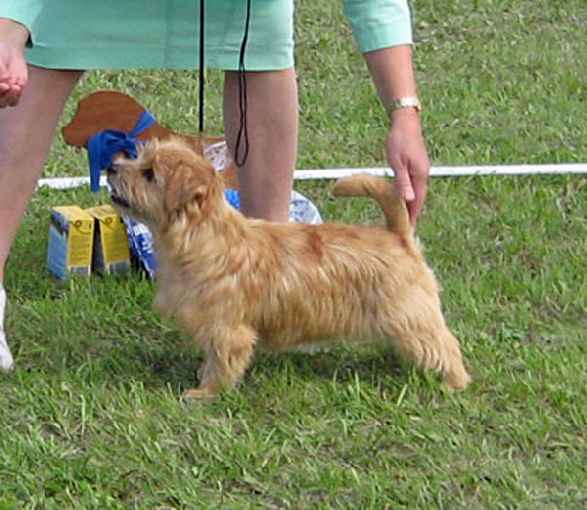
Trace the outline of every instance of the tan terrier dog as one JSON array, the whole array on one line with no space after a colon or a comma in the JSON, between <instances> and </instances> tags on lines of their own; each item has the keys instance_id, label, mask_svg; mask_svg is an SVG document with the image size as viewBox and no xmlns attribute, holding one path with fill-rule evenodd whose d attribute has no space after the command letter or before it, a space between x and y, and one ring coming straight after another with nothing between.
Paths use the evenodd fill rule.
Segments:
<instances>
[{"instance_id":1,"label":"tan terrier dog","mask_svg":"<svg viewBox=\"0 0 587 510\"><path fill-rule=\"evenodd\" d=\"M159 263L155 306L165 317L173 317L204 351L206 360L200 370L200 386L185 393L187 397L209 397L237 383L249 365L256 345L273 350L293 348L310 344L380 339L387 342L402 356L422 369L431 369L440 373L449 387L463 390L471 380L463 364L458 342L446 326L441 310L438 286L414 239L404 203L399 199L389 181L368 175L353 176L338 181L333 192L338 196L371 196L381 205L387 220L387 229L336 224L311 225L274 223L246 218L225 201L223 179L210 164L178 139L147 143L135 160L118 158L108 172L113 202L121 212L145 223L152 231Z\"/></svg>"}]
</instances>

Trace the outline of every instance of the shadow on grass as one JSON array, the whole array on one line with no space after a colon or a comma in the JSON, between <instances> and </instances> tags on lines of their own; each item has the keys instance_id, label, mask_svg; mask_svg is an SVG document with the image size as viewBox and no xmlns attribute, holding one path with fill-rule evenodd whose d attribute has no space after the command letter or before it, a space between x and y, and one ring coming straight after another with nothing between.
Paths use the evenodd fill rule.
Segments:
<instances>
[{"instance_id":1,"label":"shadow on grass","mask_svg":"<svg viewBox=\"0 0 587 510\"><path fill-rule=\"evenodd\" d=\"M115 385L127 382L139 382L147 388L171 388L179 393L198 384L197 371L204 359L201 351L190 347L186 340L177 332L169 331L155 339L151 338L114 341L112 336L82 340L72 339L66 343L61 341L49 351L44 349L28 353L23 360L17 359L17 371L33 374L41 372L45 376L77 373L87 385L111 384ZM344 386L357 380L364 384L379 388L390 377L404 382L409 378L410 368L396 357L390 349L374 345L353 347L345 346L332 348L325 352L306 353L292 351L273 353L259 351L245 375L243 387L275 384L275 380L282 381L322 384L331 380Z\"/></svg>"},{"instance_id":2,"label":"shadow on grass","mask_svg":"<svg viewBox=\"0 0 587 510\"><path fill-rule=\"evenodd\" d=\"M409 369L388 349L378 346L360 346L355 349L346 346L331 348L326 352L307 353L291 351L278 353L258 352L245 375L243 387L251 385L255 386L277 380L293 380L302 383L322 383L335 380L337 384L345 385L359 379L362 383L378 387L390 376L402 381L409 377ZM144 369L136 372L136 377L146 377L145 384L152 386L169 386L180 391L198 385L197 371L204 358L198 350L179 344L176 349L170 347L163 350L144 350L135 354Z\"/></svg>"}]
</instances>

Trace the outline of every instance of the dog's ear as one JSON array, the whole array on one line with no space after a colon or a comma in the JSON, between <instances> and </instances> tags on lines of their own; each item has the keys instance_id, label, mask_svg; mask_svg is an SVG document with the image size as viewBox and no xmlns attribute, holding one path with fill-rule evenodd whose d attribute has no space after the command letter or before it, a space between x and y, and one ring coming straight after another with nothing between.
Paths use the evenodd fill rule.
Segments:
<instances>
[{"instance_id":1,"label":"dog's ear","mask_svg":"<svg viewBox=\"0 0 587 510\"><path fill-rule=\"evenodd\" d=\"M167 211L175 213L195 207L201 211L210 194L215 178L215 171L213 167L204 160L200 158L183 158L179 155L175 155L170 162L168 158L165 164L168 168L165 195L165 207Z\"/></svg>"}]
</instances>

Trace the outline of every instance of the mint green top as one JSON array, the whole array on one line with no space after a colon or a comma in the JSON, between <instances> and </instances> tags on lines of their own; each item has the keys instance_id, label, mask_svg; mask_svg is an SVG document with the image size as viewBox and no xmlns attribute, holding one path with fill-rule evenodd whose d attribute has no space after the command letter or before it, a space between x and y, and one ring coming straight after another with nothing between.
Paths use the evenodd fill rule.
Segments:
<instances>
[{"instance_id":1,"label":"mint green top","mask_svg":"<svg viewBox=\"0 0 587 510\"><path fill-rule=\"evenodd\" d=\"M29 29L31 36L27 57L29 63L43 67L61 69L95 69L150 68L195 69L198 65L199 0L96 0L88 1L62 0L0 0L0 16L18 21ZM292 67L294 62L293 29L293 0L251 0L251 23L245 59L246 70L268 70ZM412 42L410 11L406 0L344 0L344 8L360 50L364 52ZM246 8L246 0L206 0L205 33L206 67L233 70L238 69L239 51L244 32Z\"/></svg>"}]
</instances>

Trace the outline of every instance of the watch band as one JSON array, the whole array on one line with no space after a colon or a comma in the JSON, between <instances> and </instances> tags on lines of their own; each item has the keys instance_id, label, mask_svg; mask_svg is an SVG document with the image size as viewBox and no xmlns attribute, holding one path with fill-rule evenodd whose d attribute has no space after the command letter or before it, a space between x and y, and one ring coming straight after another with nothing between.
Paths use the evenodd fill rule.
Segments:
<instances>
[{"instance_id":1,"label":"watch band","mask_svg":"<svg viewBox=\"0 0 587 510\"><path fill-rule=\"evenodd\" d=\"M418 96L404 96L392 100L387 106L387 112L390 116L393 111L400 109L407 108L413 108L420 113L422 109Z\"/></svg>"}]
</instances>

